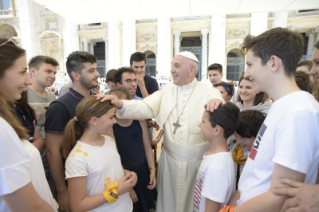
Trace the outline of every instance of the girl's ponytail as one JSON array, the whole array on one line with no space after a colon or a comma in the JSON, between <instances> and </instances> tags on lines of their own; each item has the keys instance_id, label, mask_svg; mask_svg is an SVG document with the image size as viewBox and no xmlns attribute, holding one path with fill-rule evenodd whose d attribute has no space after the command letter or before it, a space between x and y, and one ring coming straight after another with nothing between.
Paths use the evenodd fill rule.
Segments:
<instances>
[{"instance_id":1,"label":"girl's ponytail","mask_svg":"<svg viewBox=\"0 0 319 212\"><path fill-rule=\"evenodd\" d=\"M80 122L75 120L75 118L72 118L68 123L65 128L64 132L63 141L62 154L63 158L67 158L69 154L72 150L75 145L77 140L81 137L84 131L84 129L81 125Z\"/></svg>"}]
</instances>

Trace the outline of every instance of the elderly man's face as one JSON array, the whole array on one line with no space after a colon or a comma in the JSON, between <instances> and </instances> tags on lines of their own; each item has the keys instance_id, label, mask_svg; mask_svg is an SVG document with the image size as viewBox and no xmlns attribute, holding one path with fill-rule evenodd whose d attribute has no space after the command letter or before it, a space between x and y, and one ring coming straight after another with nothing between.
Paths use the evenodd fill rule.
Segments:
<instances>
[{"instance_id":1,"label":"elderly man's face","mask_svg":"<svg viewBox=\"0 0 319 212\"><path fill-rule=\"evenodd\" d=\"M184 85L189 84L194 77L190 75L191 67L192 67L190 59L180 55L178 55L174 57L171 64L172 64L171 72L173 79L173 83L179 86L183 86Z\"/></svg>"}]
</instances>

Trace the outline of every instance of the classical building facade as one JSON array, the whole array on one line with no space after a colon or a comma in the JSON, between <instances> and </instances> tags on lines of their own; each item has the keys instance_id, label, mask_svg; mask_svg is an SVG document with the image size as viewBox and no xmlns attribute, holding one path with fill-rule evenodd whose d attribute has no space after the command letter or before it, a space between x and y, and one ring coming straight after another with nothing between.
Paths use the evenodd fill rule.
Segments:
<instances>
[{"instance_id":1,"label":"classical building facade","mask_svg":"<svg viewBox=\"0 0 319 212\"><path fill-rule=\"evenodd\" d=\"M96 56L98 60L97 67L103 78L108 69L129 66L130 55L136 51L145 52L147 57L147 74L153 76L169 76L173 56L180 51L186 50L191 51L200 59L200 69L196 78L203 80L207 78L207 73L206 69L209 64L216 63L223 64L225 77L236 81L245 68L245 58L239 49L243 38L248 34L257 35L268 29L276 27L286 27L299 32L304 36L305 46L303 59L310 59L314 44L319 38L319 9L294 11L225 15L219 15L173 18L162 18L147 20L130 20L101 23L94 23L83 25L77 25L34 2L30 0L0 0L0 37L13 37L27 52L27 58L40 54L51 56L58 60L61 65L59 69L59 77L65 76L65 59L72 52L78 50L88 51Z\"/></svg>"}]
</instances>

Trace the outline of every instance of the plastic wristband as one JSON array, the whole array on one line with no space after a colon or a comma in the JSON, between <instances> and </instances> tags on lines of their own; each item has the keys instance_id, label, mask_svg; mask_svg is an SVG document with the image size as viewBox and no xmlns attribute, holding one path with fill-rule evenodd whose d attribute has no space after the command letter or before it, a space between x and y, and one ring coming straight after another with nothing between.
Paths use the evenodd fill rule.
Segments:
<instances>
[{"instance_id":1,"label":"plastic wristband","mask_svg":"<svg viewBox=\"0 0 319 212\"><path fill-rule=\"evenodd\" d=\"M149 167L150 171L151 169L155 169L156 171L156 167Z\"/></svg>"},{"instance_id":2,"label":"plastic wristband","mask_svg":"<svg viewBox=\"0 0 319 212\"><path fill-rule=\"evenodd\" d=\"M107 200L108 204L110 204L116 201L119 197L117 190L117 189L114 188L110 190L105 190L103 193L104 198Z\"/></svg>"},{"instance_id":3,"label":"plastic wristband","mask_svg":"<svg viewBox=\"0 0 319 212\"><path fill-rule=\"evenodd\" d=\"M222 209L218 212L233 212L235 207L236 206L230 206L224 205L223 209Z\"/></svg>"}]
</instances>

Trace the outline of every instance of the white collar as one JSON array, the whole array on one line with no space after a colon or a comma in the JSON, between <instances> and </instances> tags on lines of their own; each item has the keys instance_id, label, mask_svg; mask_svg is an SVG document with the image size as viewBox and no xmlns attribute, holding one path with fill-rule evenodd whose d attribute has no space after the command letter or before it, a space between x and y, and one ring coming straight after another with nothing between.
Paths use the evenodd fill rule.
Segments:
<instances>
[{"instance_id":1,"label":"white collar","mask_svg":"<svg viewBox=\"0 0 319 212\"><path fill-rule=\"evenodd\" d=\"M186 85L181 86L181 89L184 90L188 88L193 88L195 85L197 80L196 77L195 77L192 82Z\"/></svg>"}]
</instances>

